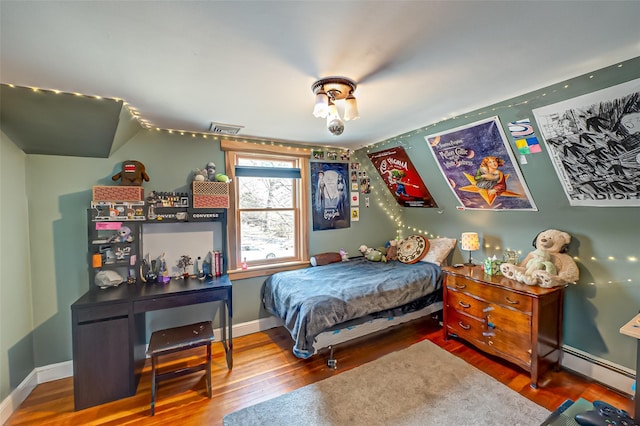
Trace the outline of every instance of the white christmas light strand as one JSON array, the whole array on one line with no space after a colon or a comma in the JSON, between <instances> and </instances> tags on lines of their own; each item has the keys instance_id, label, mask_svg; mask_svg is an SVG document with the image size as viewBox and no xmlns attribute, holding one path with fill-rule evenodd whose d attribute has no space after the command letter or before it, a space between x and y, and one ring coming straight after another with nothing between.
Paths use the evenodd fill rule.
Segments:
<instances>
[{"instance_id":1,"label":"white christmas light strand","mask_svg":"<svg viewBox=\"0 0 640 426\"><path fill-rule=\"evenodd\" d=\"M64 94L92 98L98 100L111 100L117 102L122 102L129 112L132 118L136 119L142 127L151 130L195 138L199 137L216 141L223 137L217 134L206 132L200 132L158 127L143 117L139 110L121 98L82 94L75 92L66 92L61 90L1 83L12 88L19 87L37 91L49 92L57 94ZM502 105L495 106L478 112L472 112L462 115L454 115L450 117L446 117L436 122L407 133L370 145L365 145L360 148L367 148L367 153L385 146L393 144L404 147L408 150L414 149L410 144L405 145L403 141L424 133L446 122L457 119L466 119L474 117L480 117L489 113L493 114L500 110L513 108L547 96L546 92L523 101ZM278 142L270 139L233 137L233 135L224 135L225 139L249 143L255 143L263 145L269 145L283 147L290 147L289 142L282 141ZM319 147L319 149L336 150L348 153L348 149L341 147ZM561 89L552 89L550 93L557 93ZM570 85L564 84L562 89L567 89ZM596 76L592 74L586 78L592 79ZM624 64L617 64L618 69ZM308 149L300 148L304 152ZM307 150L315 149L311 147Z\"/></svg>"}]
</instances>

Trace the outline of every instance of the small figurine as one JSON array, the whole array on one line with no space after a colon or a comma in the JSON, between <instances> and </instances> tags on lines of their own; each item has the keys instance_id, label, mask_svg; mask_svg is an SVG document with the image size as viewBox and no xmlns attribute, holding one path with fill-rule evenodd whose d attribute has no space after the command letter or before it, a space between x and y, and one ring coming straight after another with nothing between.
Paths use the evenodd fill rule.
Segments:
<instances>
[{"instance_id":1,"label":"small figurine","mask_svg":"<svg viewBox=\"0 0 640 426\"><path fill-rule=\"evenodd\" d=\"M165 259L165 254L164 251L160 259L160 264L158 276L158 282L165 283L169 282L171 278L168 271Z\"/></svg>"},{"instance_id":2,"label":"small figurine","mask_svg":"<svg viewBox=\"0 0 640 426\"><path fill-rule=\"evenodd\" d=\"M132 242L134 239L132 233L132 229L127 226L122 226L118 231L118 232L111 237L109 241L110 242Z\"/></svg>"}]
</instances>

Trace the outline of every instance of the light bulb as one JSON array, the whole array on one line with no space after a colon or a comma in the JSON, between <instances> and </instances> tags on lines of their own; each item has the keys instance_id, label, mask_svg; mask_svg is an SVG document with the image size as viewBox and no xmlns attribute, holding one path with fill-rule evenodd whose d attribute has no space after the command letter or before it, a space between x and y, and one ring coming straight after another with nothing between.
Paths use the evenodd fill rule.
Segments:
<instances>
[{"instance_id":1,"label":"light bulb","mask_svg":"<svg viewBox=\"0 0 640 426\"><path fill-rule=\"evenodd\" d=\"M328 105L328 97L325 91L321 87L316 95L316 102L314 107L313 114L316 118L326 118L329 112Z\"/></svg>"},{"instance_id":2,"label":"light bulb","mask_svg":"<svg viewBox=\"0 0 640 426\"><path fill-rule=\"evenodd\" d=\"M346 121L355 120L360 117L358 111L356 98L350 93L345 100L345 109L344 118Z\"/></svg>"},{"instance_id":3,"label":"light bulb","mask_svg":"<svg viewBox=\"0 0 640 426\"><path fill-rule=\"evenodd\" d=\"M342 134L344 130L344 123L336 113L336 116L329 116L327 120L327 127L331 134L338 136Z\"/></svg>"}]
</instances>

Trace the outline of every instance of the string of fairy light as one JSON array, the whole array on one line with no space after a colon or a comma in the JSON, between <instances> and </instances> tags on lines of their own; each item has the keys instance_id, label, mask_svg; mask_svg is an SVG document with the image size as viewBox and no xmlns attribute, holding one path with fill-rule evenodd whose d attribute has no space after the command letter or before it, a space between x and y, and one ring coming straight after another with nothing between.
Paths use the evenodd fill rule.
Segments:
<instances>
[{"instance_id":1,"label":"string of fairy light","mask_svg":"<svg viewBox=\"0 0 640 426\"><path fill-rule=\"evenodd\" d=\"M495 105L482 109L459 115L455 114L409 132L398 135L373 144L362 146L354 152L346 148L331 146L294 146L287 142L254 137L246 138L233 135L221 135L208 132L199 132L179 129L165 128L156 126L143 116L140 110L122 98L97 95L82 94L77 92L69 92L55 89L0 83L11 88L24 88L37 92L51 93L59 95L69 95L95 99L101 101L108 101L121 102L133 119L137 120L141 127L153 131L195 138L209 139L216 141L222 138L248 144L285 148L305 153L309 153L313 151L335 151L348 154L351 162L355 160L360 161L360 165L370 178L376 176L358 154L363 152L367 154L396 146L402 147L406 150L413 150L413 145L407 142L427 135L455 120L464 120L477 119L498 114L503 111L522 106L570 88L570 84L560 84L551 87L546 91L540 92L522 100ZM396 229L396 238L400 239L404 236L405 232L422 235L428 238L437 238L441 236L432 233L428 230L406 224L402 220L403 207L399 205L385 185L381 185L371 182L370 187L374 201L385 214ZM627 256L626 261L632 263L638 262L638 256ZM608 284L634 282L631 278L620 281L609 281ZM617 262L616 257L609 256L605 259L610 262ZM597 74L593 73L584 78L591 79L595 78ZM590 257L590 261L600 261L595 257ZM578 256L574 256L577 263L581 260ZM624 64L619 64L614 67L622 68ZM522 251L517 251L520 256ZM592 285L596 283L586 283Z\"/></svg>"}]
</instances>

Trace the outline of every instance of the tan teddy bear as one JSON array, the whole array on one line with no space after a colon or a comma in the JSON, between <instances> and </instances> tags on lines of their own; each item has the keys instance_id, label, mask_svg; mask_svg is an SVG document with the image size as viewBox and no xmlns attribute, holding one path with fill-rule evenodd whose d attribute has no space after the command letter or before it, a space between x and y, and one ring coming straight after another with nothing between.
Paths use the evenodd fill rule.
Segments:
<instances>
[{"instance_id":1,"label":"tan teddy bear","mask_svg":"<svg viewBox=\"0 0 640 426\"><path fill-rule=\"evenodd\" d=\"M389 241L389 245L387 248L386 257L387 261L392 261L397 260L397 240L394 239Z\"/></svg>"},{"instance_id":2,"label":"tan teddy bear","mask_svg":"<svg viewBox=\"0 0 640 426\"><path fill-rule=\"evenodd\" d=\"M539 233L533 241L533 245L536 249L528 254L518 266L510 263L503 263L500 268L505 277L519 281L529 285L537 285L541 287L548 288L574 283L579 279L579 270L573 258L566 253L572 237L565 232L554 229L548 229Z\"/></svg>"}]
</instances>

